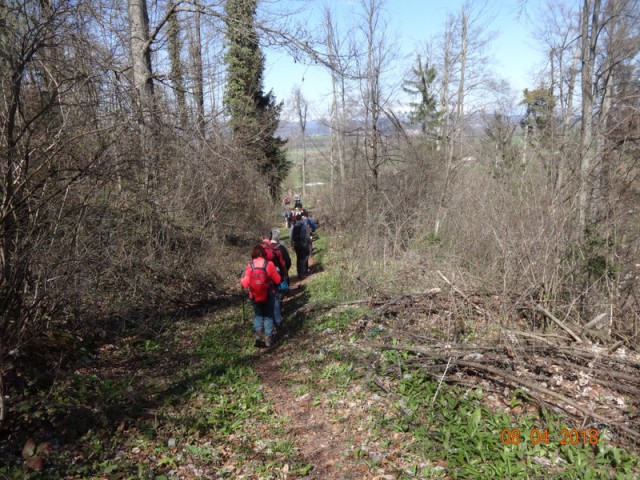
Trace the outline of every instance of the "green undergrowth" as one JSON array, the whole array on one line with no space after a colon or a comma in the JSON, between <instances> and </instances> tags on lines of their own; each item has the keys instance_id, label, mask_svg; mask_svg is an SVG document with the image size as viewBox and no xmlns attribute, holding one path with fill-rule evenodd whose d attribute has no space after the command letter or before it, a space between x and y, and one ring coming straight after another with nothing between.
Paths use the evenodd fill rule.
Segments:
<instances>
[{"instance_id":1,"label":"green undergrowth","mask_svg":"<svg viewBox=\"0 0 640 480\"><path fill-rule=\"evenodd\" d=\"M46 457L38 452L29 459L44 458L44 466L40 471L24 468L18 445L10 461L0 463L0 479L154 479L193 478L266 478L284 471L301 476L310 468L299 456L290 439L282 434L285 420L274 413L273 407L265 398L259 378L253 368L256 353L250 341L249 322L237 303L200 322L181 322L171 331L155 339L129 345L132 371L125 370L102 377L97 373L86 375L77 372L73 378L49 389L49 407L90 416L90 427L71 438L65 438L62 424L46 438L38 437L39 432L33 432L36 442L47 442L51 451ZM79 417L69 419L69 423L84 421ZM163 365L162 356L171 358ZM89 405L78 411L76 405Z\"/></svg>"},{"instance_id":2,"label":"green undergrowth","mask_svg":"<svg viewBox=\"0 0 640 480\"><path fill-rule=\"evenodd\" d=\"M58 411L92 416L90 427L63 441L58 432L35 441L49 441L54 447L41 472L24 470L18 445L11 462L0 463L0 479L95 479L116 480L198 478L260 479L301 478L313 474L314 466L301 453L300 442L288 427L290 420L266 395L255 367L267 355L277 355L278 374L294 402L305 402L308 417L323 415L336 431L336 464L355 478L441 478L478 479L501 478L632 479L640 477L639 457L613 445L613 434L600 425L570 426L558 414L537 407L520 389L506 393L448 385L419 369L415 354L383 350L378 343L392 342L386 323L366 308L342 303L354 299L354 284L347 267L341 264L330 239L322 236L315 243L314 270L305 284L295 289L282 307L288 333L271 352L258 351L252 346L250 306L239 297L201 317L186 317L166 324L162 333L150 338L132 338L112 347L105 371L80 369L41 392L42 415L56 415ZM563 429L578 432L565 446L561 444ZM56 427L65 428L62 419Z\"/></svg>"},{"instance_id":3,"label":"green undergrowth","mask_svg":"<svg viewBox=\"0 0 640 480\"><path fill-rule=\"evenodd\" d=\"M448 478L482 479L489 478L636 479L640 473L639 458L611 445L608 431L596 425L583 427L566 425L561 417L545 409L531 410L531 403L521 390L512 391L509 408L497 409L492 407L496 402L496 396L487 394L482 388L470 389L444 385L438 386L438 381L422 372L407 368L401 379L395 385L396 400L393 411L382 413L378 421L382 429L410 432L413 438L410 452L418 458L442 461L442 467ZM393 351L384 353L389 366L406 365L410 355ZM418 461L414 467L407 470L401 478L415 478L433 474L433 469L421 467Z\"/></svg>"},{"instance_id":4,"label":"green undergrowth","mask_svg":"<svg viewBox=\"0 0 640 480\"><path fill-rule=\"evenodd\" d=\"M311 303L324 304L335 304L353 299L357 291L354 278L349 269L347 262L342 261L341 256L337 253L335 248L327 237L323 236L314 241L314 253L315 271L322 275L312 275L306 287L307 294Z\"/></svg>"}]
</instances>

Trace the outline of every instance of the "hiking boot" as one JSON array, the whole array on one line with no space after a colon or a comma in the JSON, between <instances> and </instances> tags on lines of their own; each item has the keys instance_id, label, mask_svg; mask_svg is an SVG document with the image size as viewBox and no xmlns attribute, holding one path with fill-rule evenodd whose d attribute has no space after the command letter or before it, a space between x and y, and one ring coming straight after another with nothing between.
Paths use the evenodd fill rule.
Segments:
<instances>
[{"instance_id":1,"label":"hiking boot","mask_svg":"<svg viewBox=\"0 0 640 480\"><path fill-rule=\"evenodd\" d=\"M259 333L254 333L254 345L255 347L259 347L262 345L261 338L261 334Z\"/></svg>"},{"instance_id":2,"label":"hiking boot","mask_svg":"<svg viewBox=\"0 0 640 480\"><path fill-rule=\"evenodd\" d=\"M267 336L266 338L265 336L265 344L266 348L268 348L272 346L272 337Z\"/></svg>"}]
</instances>

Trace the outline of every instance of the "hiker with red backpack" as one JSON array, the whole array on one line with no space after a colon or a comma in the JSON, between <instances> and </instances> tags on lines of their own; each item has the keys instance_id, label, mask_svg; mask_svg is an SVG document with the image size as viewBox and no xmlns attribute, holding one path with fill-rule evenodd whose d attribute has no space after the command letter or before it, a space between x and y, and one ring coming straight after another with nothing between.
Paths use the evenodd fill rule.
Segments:
<instances>
[{"instance_id":1,"label":"hiker with red backpack","mask_svg":"<svg viewBox=\"0 0 640 480\"><path fill-rule=\"evenodd\" d=\"M254 246L251 256L252 259L247 266L241 278L241 285L245 288L249 288L249 297L251 300L254 312L254 321L253 328L255 345L260 347L263 330L264 328L264 344L267 348L271 347L273 339L273 318L275 294L275 290L274 285L281 283L281 277L273 263L267 259L267 254L264 246L262 244Z\"/></svg>"},{"instance_id":2,"label":"hiker with red backpack","mask_svg":"<svg viewBox=\"0 0 640 480\"><path fill-rule=\"evenodd\" d=\"M280 250L277 244L272 243L272 231L268 229L263 232L261 245L263 246L266 252L267 258L269 261L273 262L279 273L283 279L286 278L286 271L287 273L286 263ZM274 300L274 309L273 316L275 329L277 330L281 328L281 322L282 318L280 308L280 298L278 294L278 290L276 287L276 294Z\"/></svg>"}]
</instances>

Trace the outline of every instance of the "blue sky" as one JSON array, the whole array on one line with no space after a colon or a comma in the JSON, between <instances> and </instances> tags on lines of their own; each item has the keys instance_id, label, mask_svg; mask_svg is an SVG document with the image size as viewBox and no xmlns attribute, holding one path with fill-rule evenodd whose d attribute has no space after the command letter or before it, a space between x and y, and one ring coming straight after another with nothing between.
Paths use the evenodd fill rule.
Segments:
<instances>
[{"instance_id":1,"label":"blue sky","mask_svg":"<svg viewBox=\"0 0 640 480\"><path fill-rule=\"evenodd\" d=\"M486 8L487 30L495 31L497 35L491 45L490 54L496 76L508 80L517 96L524 88L536 86L534 70L544 62L542 54L536 47L532 34L533 26L526 16L517 17L518 0L476 0L474 12L479 8ZM387 25L387 36L398 41L397 74L401 75L409 69L420 46L425 44L431 37L443 31L447 12L458 12L465 0L387 0L385 6ZM279 52L266 50L266 63L264 83L265 89L273 89L277 99L289 101L293 86L299 85L305 98L312 102L314 115L323 114L327 109L330 90L329 76L322 67L299 64ZM326 3L321 0L280 0L277 4L279 9L290 7L299 9L306 6L300 16L312 28L321 23L321 7ZM355 13L358 1L354 0L334 0L330 3L336 8L339 27L344 26ZM530 13L545 0L527 0L527 7Z\"/></svg>"}]
</instances>

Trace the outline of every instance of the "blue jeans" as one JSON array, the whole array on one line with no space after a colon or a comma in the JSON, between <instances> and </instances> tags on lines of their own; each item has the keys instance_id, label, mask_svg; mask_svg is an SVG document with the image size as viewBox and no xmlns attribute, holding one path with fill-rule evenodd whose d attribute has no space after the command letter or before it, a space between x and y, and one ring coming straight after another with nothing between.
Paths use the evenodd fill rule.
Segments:
<instances>
[{"instance_id":1,"label":"blue jeans","mask_svg":"<svg viewBox=\"0 0 640 480\"><path fill-rule=\"evenodd\" d=\"M282 322L281 307L281 302L280 293L275 292L274 297L274 302L273 317L274 323L277 328L280 328Z\"/></svg>"},{"instance_id":2,"label":"blue jeans","mask_svg":"<svg viewBox=\"0 0 640 480\"><path fill-rule=\"evenodd\" d=\"M273 332L273 320L275 297L275 292L270 292L266 301L259 303L252 299L252 304L254 312L254 320L253 329L254 333L262 333L263 328L264 326L264 333L266 337L271 337Z\"/></svg>"}]
</instances>

